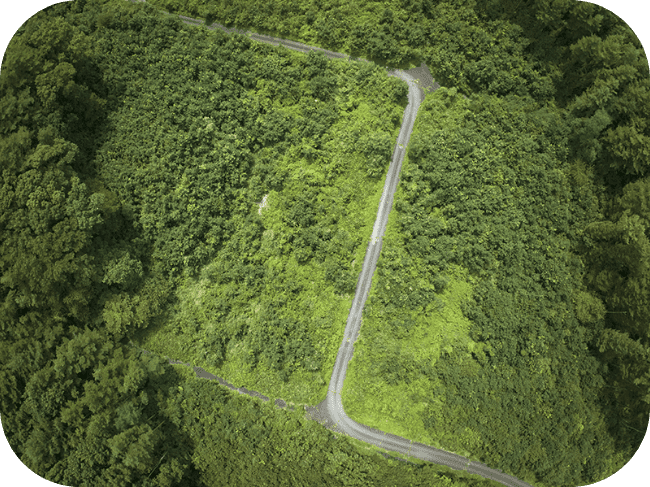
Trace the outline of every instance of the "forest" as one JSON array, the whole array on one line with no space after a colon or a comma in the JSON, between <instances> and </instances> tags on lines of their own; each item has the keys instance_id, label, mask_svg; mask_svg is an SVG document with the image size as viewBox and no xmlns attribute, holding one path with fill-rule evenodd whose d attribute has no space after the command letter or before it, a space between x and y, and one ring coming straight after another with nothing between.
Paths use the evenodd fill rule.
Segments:
<instances>
[{"instance_id":1,"label":"forest","mask_svg":"<svg viewBox=\"0 0 650 487\"><path fill-rule=\"evenodd\" d=\"M634 454L645 434L650 414L650 117L648 60L636 36L619 18L596 5L566 0L394 0L390 2L154 0L139 5L120 0L76 0L46 8L18 30L4 56L0 78L0 297L0 412L6 437L21 460L43 478L66 485L438 485L479 486L492 482L426 462L395 462L303 418L302 408L291 411L228 391L163 358L179 358L254 390L298 404L316 404L324 398L406 101L406 84L386 75L386 68L426 64L442 87L425 98L415 124L343 396L346 412L360 423L471 457L537 486L575 486L596 482L619 470ZM295 40L369 59L373 62L332 61L317 53L301 54L200 27L190 27L158 9ZM143 355L135 344L156 353Z\"/></svg>"}]
</instances>

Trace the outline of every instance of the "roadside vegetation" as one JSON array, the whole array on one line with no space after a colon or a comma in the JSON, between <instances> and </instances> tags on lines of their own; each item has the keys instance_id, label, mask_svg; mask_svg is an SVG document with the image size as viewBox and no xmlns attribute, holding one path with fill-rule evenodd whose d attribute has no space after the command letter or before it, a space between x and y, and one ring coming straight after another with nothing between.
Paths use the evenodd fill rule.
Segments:
<instances>
[{"instance_id":1,"label":"roadside vegetation","mask_svg":"<svg viewBox=\"0 0 650 487\"><path fill-rule=\"evenodd\" d=\"M153 242L154 256L164 275L177 276L174 300L162 325L145 329L133 337L142 347L198 365L239 385L300 403L315 404L325 395L383 186L383 175L389 163L406 99L407 86L373 65L329 60L321 55L305 55L239 38L231 41L228 35L201 30L190 39L182 38L167 51L151 46L152 58L134 62L157 66L155 72L141 77L155 79L122 110L139 116L120 116L115 124L116 134L99 152L104 155L106 180L124 181L129 177L146 190L124 188L120 194L131 194L143 227ZM153 137L147 132L132 136L144 124L155 126L166 117L173 117L171 128ZM219 72L217 63L232 58L237 46L231 43L242 43L232 65L239 68L227 73ZM135 139L148 163L141 165L130 149ZM225 113L214 105L216 97L231 108ZM220 87L243 85L235 95ZM161 98L175 102L169 116L169 106L159 104ZM124 41L111 35L111 45L122 45ZM177 79L157 73L181 73ZM258 205L266 196L266 206Z\"/></svg>"},{"instance_id":2,"label":"roadside vegetation","mask_svg":"<svg viewBox=\"0 0 650 487\"><path fill-rule=\"evenodd\" d=\"M453 89L441 88L422 103L391 217L391 232L384 243L373 287L365 308L363 327L348 374L343 397L346 410L356 421L461 454L504 469L535 485L575 485L612 474L629 459L638 443L634 430L611 431L611 420L620 414L614 396L605 401L614 381L593 342L609 346L601 323L606 307L587 291L582 281L587 269L578 257L582 228L599 217L593 194L576 195L566 160L567 148L561 139L563 126L559 113L546 109L532 110L515 98L507 101L486 94L464 99ZM626 436L631 448L622 450L614 446ZM629 424L640 431L648 417L638 416L639 424Z\"/></svg>"},{"instance_id":3,"label":"roadside vegetation","mask_svg":"<svg viewBox=\"0 0 650 487\"><path fill-rule=\"evenodd\" d=\"M236 384L298 404L316 404L324 399L406 101L406 85L375 64L335 61L183 24L158 8L361 56L386 66L410 67L424 61L444 88L426 97L416 121L342 399L349 416L367 425L466 455L541 487L593 484L622 467L643 440L650 411L650 219L648 62L634 34L616 17L591 3L502 1L284 2L159 0L137 5L122 0L82 0L57 4L34 16L17 33L4 56L0 78L0 414L9 442L25 464L44 478L67 485L102 482L120 485L493 485L488 481L431 464L388 461L356 442L304 419L304 410L286 411L191 376L191 369L169 365L161 355L190 362ZM142 356L130 342L157 353Z\"/></svg>"}]
</instances>

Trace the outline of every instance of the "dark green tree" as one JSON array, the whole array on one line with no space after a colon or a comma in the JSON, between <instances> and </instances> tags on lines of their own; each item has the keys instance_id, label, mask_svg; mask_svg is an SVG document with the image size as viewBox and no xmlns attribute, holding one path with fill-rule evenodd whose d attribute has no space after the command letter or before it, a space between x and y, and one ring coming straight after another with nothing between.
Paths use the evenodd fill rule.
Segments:
<instances>
[{"instance_id":1,"label":"dark green tree","mask_svg":"<svg viewBox=\"0 0 650 487\"><path fill-rule=\"evenodd\" d=\"M38 371L28 381L21 407L4 423L11 425L13 445L22 461L30 468L52 481L66 485L84 485L88 483L121 484L173 485L179 483L189 471L189 439L180 437L185 450L168 444L166 437L180 434L162 412L174 375L169 365L159 358L143 354L114 343L104 331L76 330L75 335L62 341L51 364Z\"/></svg>"}]
</instances>

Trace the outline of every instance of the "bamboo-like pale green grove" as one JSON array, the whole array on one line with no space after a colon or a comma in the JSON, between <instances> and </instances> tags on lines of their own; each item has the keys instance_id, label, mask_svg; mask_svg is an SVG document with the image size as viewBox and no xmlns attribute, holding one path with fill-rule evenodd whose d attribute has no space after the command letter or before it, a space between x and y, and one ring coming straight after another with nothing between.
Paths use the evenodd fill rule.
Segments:
<instances>
[{"instance_id":1,"label":"bamboo-like pale green grove","mask_svg":"<svg viewBox=\"0 0 650 487\"><path fill-rule=\"evenodd\" d=\"M6 438L21 461L40 476L66 486L488 486L495 482L427 462L397 462L305 418L304 409L285 410L195 377L190 368L169 364L167 357L188 362L237 384L300 407L324 400L406 103L407 86L385 70L426 65L441 88L427 95L418 112L342 398L348 416L362 424L467 456L539 487L588 485L614 474L634 455L645 435L650 414L650 73L642 45L623 20L596 5L570 0L432 0L350 1L153 0L136 4L122 0L77 0L53 5L29 19L14 36L4 56L0 78L0 412ZM182 23L177 14L311 44L372 61L334 60L259 43L244 36Z\"/></svg>"}]
</instances>

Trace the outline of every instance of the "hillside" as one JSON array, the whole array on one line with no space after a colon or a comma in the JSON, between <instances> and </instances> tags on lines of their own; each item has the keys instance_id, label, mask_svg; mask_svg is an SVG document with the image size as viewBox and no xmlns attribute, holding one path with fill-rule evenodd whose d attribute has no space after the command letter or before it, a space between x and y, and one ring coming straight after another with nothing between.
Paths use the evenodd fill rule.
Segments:
<instances>
[{"instance_id":1,"label":"hillside","mask_svg":"<svg viewBox=\"0 0 650 487\"><path fill-rule=\"evenodd\" d=\"M647 58L636 36L620 19L598 6L581 2L402 1L382 2L290 2L152 0L169 11L202 16L229 25L244 27L402 67L424 61L444 88L427 98L419 115L371 293L343 398L351 417L364 424L476 458L532 482L550 485L572 485L594 482L615 472L633 455L646 432L649 414L650 276L648 149L650 142Z\"/></svg>"},{"instance_id":2,"label":"hillside","mask_svg":"<svg viewBox=\"0 0 650 487\"><path fill-rule=\"evenodd\" d=\"M200 268L216 258L223 268L202 277L236 280L245 293L262 266L247 245L257 245L256 252L280 252L277 285L286 281L285 260L309 261L314 231L333 234L325 249L316 246L311 252L327 258L328 274L308 276L343 294L351 285L349 252L363 230L363 212L354 209L372 197L384 164L385 140L394 126L389 106L377 100L350 92L349 103L358 138L336 148L324 137L339 118L346 122L347 106L335 107L333 96L339 80L344 90L359 76L397 110L404 89L375 67L335 66L318 56L299 56L253 44L247 39L189 27L148 7L116 0L61 3L34 16L17 32L4 57L0 79L2 179L0 190L0 296L0 411L4 433L21 461L40 476L63 485L368 485L388 481L398 485L425 485L432 479L455 486L484 485L490 483L444 467L392 461L345 438L337 438L299 411L283 410L194 377L191 371L129 345L136 333L178 322L169 319ZM275 342L263 338L256 343L261 362L291 367L296 353L309 357L320 343L277 351ZM282 246L258 249L264 221L284 239ZM308 187L329 204L325 215L316 201L300 199L300 189ZM367 191L335 186L339 171ZM323 164L323 152L339 157L332 165ZM302 84L287 83L289 75L304 76ZM247 265L238 267L244 254L251 256Z\"/></svg>"},{"instance_id":3,"label":"hillside","mask_svg":"<svg viewBox=\"0 0 650 487\"><path fill-rule=\"evenodd\" d=\"M0 412L5 433L20 459L41 476L62 484L177 485L490 485L490 481L431 464L388 461L347 437L335 436L297 411L286 411L226 390L160 358L165 355L200 366L247 387L298 404L318 404L325 394L381 193L382 183L405 104L406 85L386 75L386 67L427 65L442 88L427 96L418 114L342 398L347 413L364 424L466 455L539 486L582 485L598 481L625 465L644 437L650 413L650 218L648 62L637 38L618 18L592 5L565 0L554 4L488 1L284 2L157 0L135 5L121 0L86 0L55 5L29 20L17 33L4 56L0 81L2 184L0 188ZM256 43L246 37L185 25L157 8L292 39L370 59L371 64L307 55ZM142 355L131 342L156 352Z\"/></svg>"}]
</instances>

